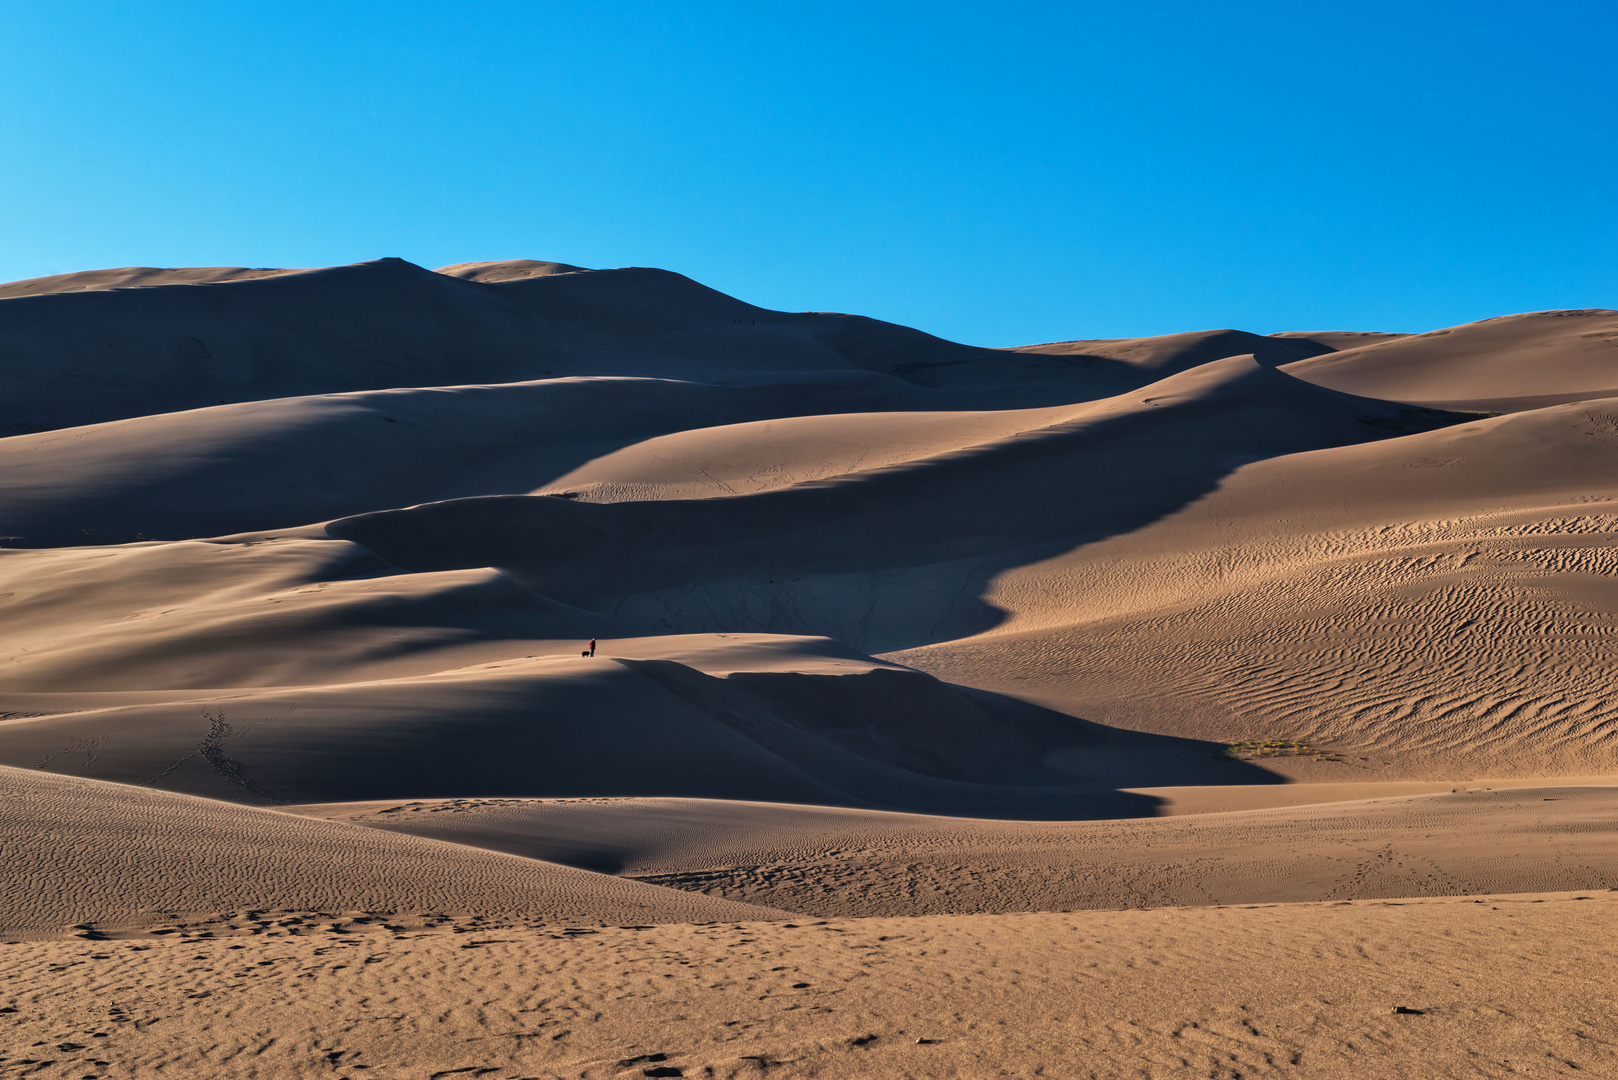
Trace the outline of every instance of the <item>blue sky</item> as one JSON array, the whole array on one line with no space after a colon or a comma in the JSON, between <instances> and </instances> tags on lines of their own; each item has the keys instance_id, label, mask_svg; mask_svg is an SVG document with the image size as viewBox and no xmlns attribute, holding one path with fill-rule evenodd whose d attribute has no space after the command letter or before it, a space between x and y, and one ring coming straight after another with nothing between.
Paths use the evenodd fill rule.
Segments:
<instances>
[{"instance_id":1,"label":"blue sky","mask_svg":"<svg viewBox=\"0 0 1618 1080\"><path fill-rule=\"evenodd\" d=\"M0 42L0 280L117 265L323 265L395 254L424 265L518 257L671 268L752 302L790 310L852 310L986 346L1210 328L1422 330L1521 310L1618 305L1618 80L1613 74L1618 4L1577 0L1542 6L1495 3L841 3L273 2L13 3Z\"/></svg>"}]
</instances>

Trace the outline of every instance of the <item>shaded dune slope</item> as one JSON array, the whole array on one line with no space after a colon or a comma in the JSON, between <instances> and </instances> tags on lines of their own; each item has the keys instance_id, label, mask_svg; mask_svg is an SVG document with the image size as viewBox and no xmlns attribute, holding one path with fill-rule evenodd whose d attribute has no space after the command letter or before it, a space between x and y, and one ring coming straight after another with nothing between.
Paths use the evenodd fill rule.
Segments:
<instances>
[{"instance_id":1,"label":"shaded dune slope","mask_svg":"<svg viewBox=\"0 0 1618 1080\"><path fill-rule=\"evenodd\" d=\"M704 672L731 652L725 642L653 639L614 644L635 656L614 661L554 655L485 665L428 676L329 685L136 694L0 694L12 718L0 723L0 762L258 804L407 797L425 789L456 795L697 795L716 798L783 798L806 802L1037 818L1077 818L1153 812L1151 797L1122 795L1047 766L1047 758L1101 750L1137 756L1136 781L1176 777L1162 762L1185 757L1179 779L1196 780L1212 771L1228 783L1263 783L1267 774L1244 763L1214 760L1218 748L1175 739L1115 732L997 695L961 690L920 673L851 656L828 667L814 643L748 670Z\"/></svg>"},{"instance_id":2,"label":"shaded dune slope","mask_svg":"<svg viewBox=\"0 0 1618 1080\"><path fill-rule=\"evenodd\" d=\"M271 529L437 499L529 491L605 453L672 431L803 413L830 414L905 403L904 385L873 374L851 371L815 373L735 387L669 379L603 377L291 397L198 409L0 439L0 536L26 547L204 537Z\"/></svg>"},{"instance_id":3,"label":"shaded dune slope","mask_svg":"<svg viewBox=\"0 0 1618 1080\"><path fill-rule=\"evenodd\" d=\"M1264 336L1233 329L1221 329L1129 339L1082 340L1016 347L1010 351L1026 354L1073 358L1081 362L1121 362L1160 378L1207 363L1233 356L1250 355L1260 364L1271 366L1306 360L1332 351L1337 347L1302 335Z\"/></svg>"},{"instance_id":4,"label":"shaded dune slope","mask_svg":"<svg viewBox=\"0 0 1618 1080\"><path fill-rule=\"evenodd\" d=\"M1135 529L1209 491L1224 473L1245 461L1300 449L1359 441L1452 418L1327 393L1238 356L1171 377L1132 396L1080 407L1066 421L900 466L740 497L603 505L541 497L462 500L345 519L327 525L329 535L361 543L396 565L420 572L496 565L538 593L583 608L661 621L668 629L692 631L724 629L828 634L870 650L917 644L918 633L952 636L993 625L995 613L970 604L971 588L990 574L1031 559L1030 549L1073 544ZM857 598L836 577L863 575ZM901 572L922 568L926 583L902 581Z\"/></svg>"},{"instance_id":5,"label":"shaded dune slope","mask_svg":"<svg viewBox=\"0 0 1618 1080\"><path fill-rule=\"evenodd\" d=\"M252 279L16 296L0 302L0 349L8 359L0 374L0 432L15 434L249 400L391 388L509 382L568 375L623 375L729 381L752 376L811 371L868 371L891 375L913 386L970 385L979 398L1074 400L1095 378L1065 363L1032 365L1011 354L950 343L921 332L852 315L768 312L666 271L640 268L521 275L521 269L441 275L395 258L348 266L292 271Z\"/></svg>"}]
</instances>

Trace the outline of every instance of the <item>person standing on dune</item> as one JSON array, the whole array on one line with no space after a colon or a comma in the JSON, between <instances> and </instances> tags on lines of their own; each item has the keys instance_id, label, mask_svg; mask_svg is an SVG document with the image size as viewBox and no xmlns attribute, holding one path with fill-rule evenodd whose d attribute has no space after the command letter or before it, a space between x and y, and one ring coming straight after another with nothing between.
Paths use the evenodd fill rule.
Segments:
<instances>
[{"instance_id":1,"label":"person standing on dune","mask_svg":"<svg viewBox=\"0 0 1618 1080\"><path fill-rule=\"evenodd\" d=\"M589 643L588 654L590 657L594 657L597 644L596 639L592 638Z\"/></svg>"}]
</instances>

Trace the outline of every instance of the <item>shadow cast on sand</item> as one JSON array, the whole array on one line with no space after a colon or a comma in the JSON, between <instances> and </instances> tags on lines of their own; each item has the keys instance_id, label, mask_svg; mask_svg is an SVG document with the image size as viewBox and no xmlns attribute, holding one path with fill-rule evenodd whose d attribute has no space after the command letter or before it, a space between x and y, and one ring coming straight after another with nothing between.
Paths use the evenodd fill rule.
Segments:
<instances>
[{"instance_id":1,"label":"shadow cast on sand","mask_svg":"<svg viewBox=\"0 0 1618 1080\"><path fill-rule=\"evenodd\" d=\"M1094 541L1139 529L1211 492L1230 471L1255 460L1444 426L1463 418L1325 391L1243 357L1209 364L1154 385L1139 402L1119 399L1072 421L908 464L755 494L723 498L594 504L541 495L461 499L341 519L327 526L328 535L360 543L395 565L414 572L497 567L537 594L656 633L755 632L824 635L872 654L920 646L988 630L1002 615L979 598L995 574Z\"/></svg>"},{"instance_id":2,"label":"shadow cast on sand","mask_svg":"<svg viewBox=\"0 0 1618 1080\"><path fill-rule=\"evenodd\" d=\"M833 805L975 817L1072 820L1153 815L1162 800L1117 789L1182 784L1261 784L1285 782L1267 770L1227 757L1224 745L1197 740L1123 731L1080 719L1006 695L956 686L908 669L878 668L862 674L829 676L786 672L736 673L720 680L682 664L662 660L620 661L671 694L785 760L811 770L821 782L844 797Z\"/></svg>"},{"instance_id":3,"label":"shadow cast on sand","mask_svg":"<svg viewBox=\"0 0 1618 1080\"><path fill-rule=\"evenodd\" d=\"M988 818L1079 819L1152 816L1160 800L1117 789L1183 783L1254 784L1280 781L1260 767L1226 758L1222 745L1117 731L1003 695L951 686L919 671L884 665L849 675L757 670L716 677L670 659L624 659L575 666L569 674L501 675L185 694L118 704L118 695L99 695L98 708L0 721L0 763L264 806L406 798L597 797L653 796L799 803ZM21 710L28 695L11 695L3 705Z\"/></svg>"}]
</instances>

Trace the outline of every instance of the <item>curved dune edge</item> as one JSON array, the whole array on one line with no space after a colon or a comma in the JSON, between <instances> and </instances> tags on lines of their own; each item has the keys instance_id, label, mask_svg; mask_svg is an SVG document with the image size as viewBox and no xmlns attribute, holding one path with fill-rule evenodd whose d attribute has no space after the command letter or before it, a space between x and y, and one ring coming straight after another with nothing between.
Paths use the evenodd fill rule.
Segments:
<instances>
[{"instance_id":1,"label":"curved dune edge","mask_svg":"<svg viewBox=\"0 0 1618 1080\"><path fill-rule=\"evenodd\" d=\"M1618 311L1603 309L1572 309L1511 315L1394 339L1350 347L1285 364L1288 373L1326 387L1384 399L1493 412L1509 412L1614 395L1618 385L1613 349L1618 346Z\"/></svg>"},{"instance_id":2,"label":"curved dune edge","mask_svg":"<svg viewBox=\"0 0 1618 1080\"><path fill-rule=\"evenodd\" d=\"M1606 824L1618 817L1618 786L1611 779L1579 787L1543 780L1531 786L1461 784L1418 795L1409 784L1398 795L1309 784L1316 799L1361 797L1346 801L1155 818L1084 821L1002 821L770 803L685 799L464 799L295 807L291 811L542 859L824 918L887 917L1346 900L1618 887L1618 835Z\"/></svg>"},{"instance_id":3,"label":"curved dune edge","mask_svg":"<svg viewBox=\"0 0 1618 1080\"><path fill-rule=\"evenodd\" d=\"M883 655L955 682L1012 693L1107 724L1231 742L1276 740L1337 756L1324 766L1305 750L1266 758L1265 767L1310 782L1614 774L1618 744L1610 735L1616 712L1604 689L1618 666L1614 635L1615 472L1618 439L1610 398L1481 419L1393 439L1270 458L1241 466L1201 499L1140 529L1009 570L985 590L984 602L1014 614L984 634Z\"/></svg>"},{"instance_id":4,"label":"curved dune edge","mask_svg":"<svg viewBox=\"0 0 1618 1080\"><path fill-rule=\"evenodd\" d=\"M788 917L783 913L486 851L182 795L11 768L0 770L0 939L74 931L171 929L185 923L243 917L246 925L276 921L263 917L270 912L364 912L374 916L409 914L530 922L638 923Z\"/></svg>"}]
</instances>

